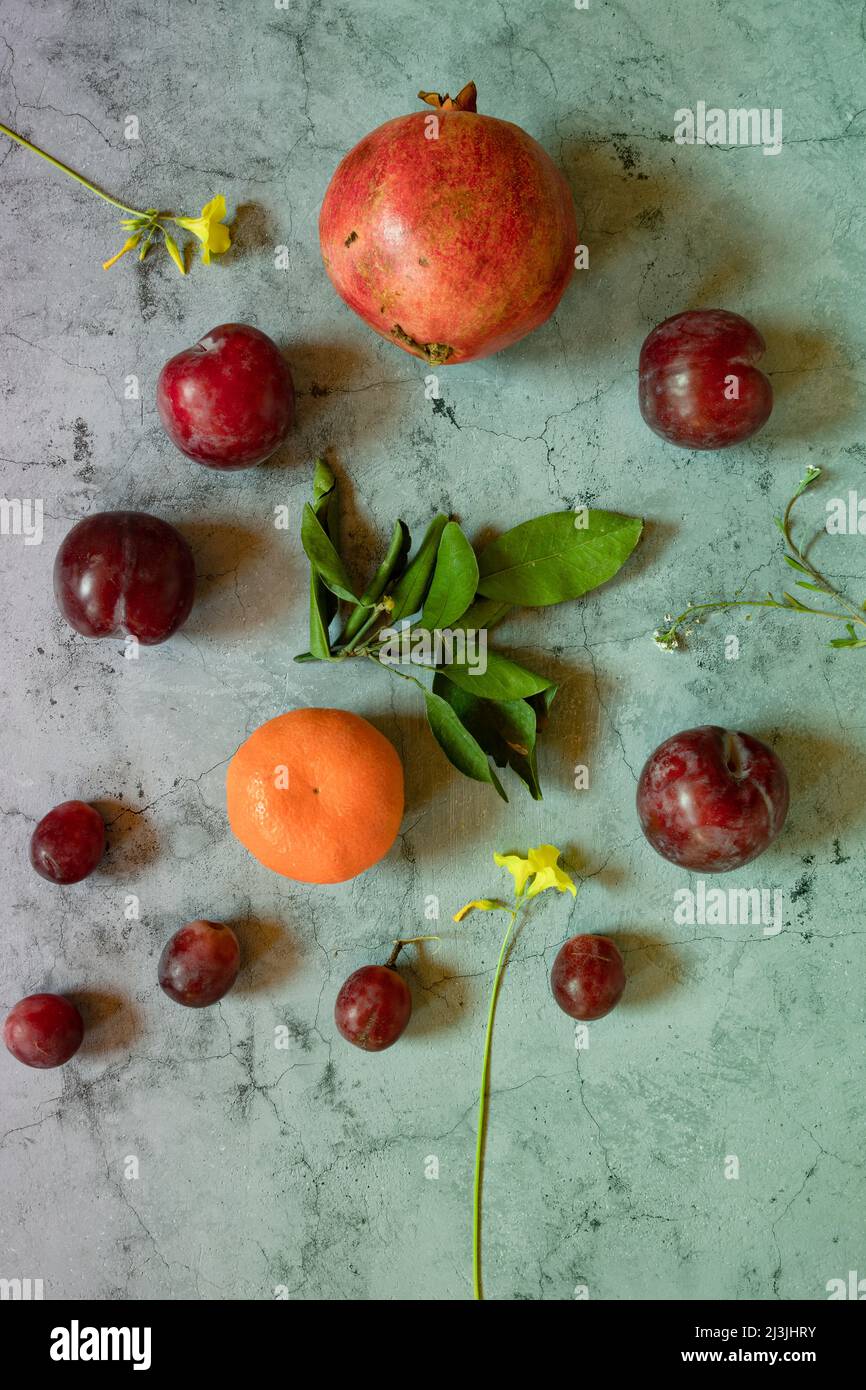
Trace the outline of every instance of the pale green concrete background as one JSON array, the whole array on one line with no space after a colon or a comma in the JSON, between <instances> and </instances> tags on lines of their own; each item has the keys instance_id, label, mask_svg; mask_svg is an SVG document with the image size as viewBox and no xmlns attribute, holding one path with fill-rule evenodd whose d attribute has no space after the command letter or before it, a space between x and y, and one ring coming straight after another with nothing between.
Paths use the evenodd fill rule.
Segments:
<instances>
[{"instance_id":1,"label":"pale green concrete background","mask_svg":"<svg viewBox=\"0 0 866 1390\"><path fill-rule=\"evenodd\" d=\"M45 1278L46 1297L271 1297L279 1284L299 1299L460 1299L470 1293L469 1204L479 1059L499 926L472 919L410 967L416 1014L398 1048L370 1058L336 1038L330 1011L343 977L425 923L425 895L439 897L443 927L465 897L505 888L490 851L552 841L570 850L588 880L577 904L549 894L519 940L503 989L494 1052L485 1236L487 1295L504 1299L568 1298L584 1283L594 1299L825 1298L826 1281L866 1267L864 1203L863 653L833 653L813 620L714 618L679 656L659 653L650 637L666 611L719 590L781 588L780 544L771 520L809 463L828 472L803 514L820 526L825 498L864 486L864 16L852 0L790 0L549 3L221 3L7 0L0 29L0 104L8 121L124 198L194 211L218 191L237 212L237 246L218 267L180 279L167 259L100 270L120 241L113 212L20 150L0 147L2 453L5 496L45 498L45 544L0 537L4 597L2 1007L39 988L78 992L94 1025L77 1059L61 1072L33 1073L0 1056L0 1274ZM345 477L345 537L360 573L397 514L419 531L436 508L455 511L472 534L585 501L647 516L647 536L633 564L597 596L515 623L500 639L565 682L540 760L548 797L537 806L516 790L509 806L454 775L431 742L412 691L378 673L292 665L305 644L306 574L296 534L273 529L273 507L306 499L314 454L327 448ZM337 159L371 127L413 108L418 87L454 90L474 77L482 110L519 122L548 148L569 177L591 258L548 326L502 356L441 372L441 402L426 400L421 365L372 335L331 292L317 253L316 211ZM312 892L270 876L229 837L223 810L224 763L248 731L281 709L324 702L365 712L398 744L408 772L406 830L384 865L349 885ZM765 736L786 760L794 793L789 823L776 848L726 883L784 890L786 930L675 926L673 891L691 882L645 845L632 810L636 772L663 735L708 720ZM57 543L74 520L91 511L132 505L177 522L197 551L202 596L184 634L136 662L70 633L54 610L49 576ZM153 402L161 363L219 321L255 322L287 347L299 391L299 430L274 462L231 479L190 466L162 436ZM767 429L744 448L696 456L663 445L638 418L635 365L644 334L667 314L704 304L745 312L765 333L778 405ZM159 994L154 975L161 944L180 922L200 915L239 922L248 965L234 992L209 1012L182 1011ZM628 960L628 994L581 1054L546 985L556 947L578 929L613 934ZM71 795L114 802L111 859L89 883L58 891L29 871L26 840L43 811ZM783 108L784 150L681 148L672 143L675 109L699 102ZM825 565L866 598L866 539L824 539ZM590 766L590 790L572 790L574 764ZM724 660L726 634L740 634L740 660ZM124 920L126 894L140 897L141 921ZM142 400L124 399L127 374L139 376ZM740 1180L724 1180L725 1155L739 1156ZM124 139L126 115L140 117L141 140ZM273 1047L278 1024L291 1027L290 1050ZM139 1157L139 1179L124 1178L126 1156Z\"/></svg>"}]
</instances>

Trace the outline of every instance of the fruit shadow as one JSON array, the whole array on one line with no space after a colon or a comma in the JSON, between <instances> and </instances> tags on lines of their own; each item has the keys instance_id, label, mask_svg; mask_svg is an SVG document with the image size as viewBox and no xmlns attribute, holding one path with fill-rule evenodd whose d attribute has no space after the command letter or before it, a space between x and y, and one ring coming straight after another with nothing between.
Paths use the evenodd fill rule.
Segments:
<instances>
[{"instance_id":1,"label":"fruit shadow","mask_svg":"<svg viewBox=\"0 0 866 1390\"><path fill-rule=\"evenodd\" d=\"M488 933L482 967L463 974L448 969L448 942L430 943L434 950L419 948L411 970L405 970L413 994L412 1036L421 1039L445 1030L462 1017L481 1009L489 996L502 936L508 921L503 914L479 914L492 929L492 934ZM533 931L535 911L540 904L532 904L520 917L510 939L504 965L506 974L525 934ZM536 961L542 971L546 968Z\"/></svg>"},{"instance_id":2,"label":"fruit shadow","mask_svg":"<svg viewBox=\"0 0 866 1390\"><path fill-rule=\"evenodd\" d=\"M822 734L814 734L805 730L763 731L759 728L753 734L775 750L787 770L790 786L790 805L786 823L779 837L760 860L770 872L771 855L792 854L802 857L813 855L820 846L828 846L846 830L861 839L864 819L863 785L866 778L866 760L852 746Z\"/></svg>"},{"instance_id":3,"label":"fruit shadow","mask_svg":"<svg viewBox=\"0 0 866 1390\"><path fill-rule=\"evenodd\" d=\"M357 492L351 477L333 449L329 447L321 453L336 478L338 500L336 508L329 513L329 523L331 534L350 574L355 579L356 591L362 591L375 572L387 549L390 532L378 532L371 524L368 516L360 507L357 500ZM349 612L349 605L340 604L340 617ZM394 522L388 521L389 528Z\"/></svg>"},{"instance_id":4,"label":"fruit shadow","mask_svg":"<svg viewBox=\"0 0 866 1390\"><path fill-rule=\"evenodd\" d=\"M486 970L477 977L460 976L455 966L453 974L449 969L448 942L422 943L411 948L413 955L411 966L407 963L403 971L412 993L412 1017L405 1036L407 1041L421 1041L447 1030L460 1020L470 1008L479 1007L489 986L495 964L495 951L493 956L489 976ZM496 952L500 942L496 939Z\"/></svg>"},{"instance_id":5,"label":"fruit shadow","mask_svg":"<svg viewBox=\"0 0 866 1390\"><path fill-rule=\"evenodd\" d=\"M237 936L241 952L241 969L231 993L238 995L247 995L265 992L282 983L296 970L300 955L299 947L282 922L273 918L258 916L246 916L227 921Z\"/></svg>"},{"instance_id":6,"label":"fruit shadow","mask_svg":"<svg viewBox=\"0 0 866 1390\"><path fill-rule=\"evenodd\" d=\"M100 1056L109 1053L128 1050L140 1031L140 1019L138 1011L126 996L103 991L85 990L81 991L64 991L65 995L78 1009L84 1021L85 1032L80 1055Z\"/></svg>"},{"instance_id":7,"label":"fruit shadow","mask_svg":"<svg viewBox=\"0 0 866 1390\"><path fill-rule=\"evenodd\" d=\"M432 735L423 712L424 706L421 692L409 686L409 690L417 696L421 708L388 715L365 714L365 718L384 734L398 751L404 768L405 790L405 806L400 835L404 855L411 855L404 839L424 816L430 807L451 784L453 779L461 779L461 774L450 763ZM398 681L398 677L374 671L371 666L371 678ZM492 788L473 782L472 787L495 798Z\"/></svg>"},{"instance_id":8,"label":"fruit shadow","mask_svg":"<svg viewBox=\"0 0 866 1390\"><path fill-rule=\"evenodd\" d=\"M254 531L235 522L217 519L183 522L179 527L195 554L197 575L196 598L191 615L179 633L192 638L234 635L248 627L252 613L257 626L266 624L270 618L285 618L285 595L300 578L295 570L300 564L293 548L277 543L278 534L271 526ZM252 591L249 600L243 598L244 590Z\"/></svg>"},{"instance_id":9,"label":"fruit shadow","mask_svg":"<svg viewBox=\"0 0 866 1390\"><path fill-rule=\"evenodd\" d=\"M549 356L560 355L563 348L610 363L611 342L635 325L633 351L625 353L636 373L642 334L637 322L658 321L677 309L669 307L670 287L649 274L657 258L664 259L669 232L687 192L683 180L668 166L660 168L663 156L644 142L631 146L625 141L601 144L590 139L562 142L559 164L571 189L576 209L579 242L589 248L589 271L576 270L554 316L561 342L549 335L546 341ZM635 279L634 295L626 291L612 320L611 285L627 286L629 274Z\"/></svg>"},{"instance_id":10,"label":"fruit shadow","mask_svg":"<svg viewBox=\"0 0 866 1390\"><path fill-rule=\"evenodd\" d=\"M767 353L759 366L771 379L774 393L774 411L761 434L769 441L803 440L828 434L845 425L862 409L862 387L855 377L851 351L841 340L803 325L769 320L761 323L760 328L767 344Z\"/></svg>"},{"instance_id":11,"label":"fruit shadow","mask_svg":"<svg viewBox=\"0 0 866 1390\"><path fill-rule=\"evenodd\" d=\"M648 1006L682 986L687 974L683 961L670 944L643 931L633 931L626 929L608 930L604 927L603 932L614 942L623 957L626 974L626 987L619 1007L630 1008Z\"/></svg>"},{"instance_id":12,"label":"fruit shadow","mask_svg":"<svg viewBox=\"0 0 866 1390\"><path fill-rule=\"evenodd\" d=\"M572 190L581 242L589 246L590 272L577 271L555 315L562 343L582 354L610 360L611 341L626 342L633 332L633 347L625 352L636 373L641 344L648 328L689 307L728 307L740 310L761 270L751 247L761 246L761 261L770 263L776 252L747 204L736 204L711 172L699 172L685 161L675 164L676 146L665 140L631 139L626 135L561 141L558 162ZM715 216L714 208L723 198L725 210L724 255L707 267L702 251ZM559 353L562 345L550 340L550 353ZM558 134L549 147L556 150Z\"/></svg>"},{"instance_id":13,"label":"fruit shadow","mask_svg":"<svg viewBox=\"0 0 866 1390\"><path fill-rule=\"evenodd\" d=\"M125 805L114 799L101 799L90 802L105 820L107 848L105 857L96 870L96 875L114 878L125 877L154 861L159 851L159 841L156 833L143 811Z\"/></svg>"},{"instance_id":14,"label":"fruit shadow","mask_svg":"<svg viewBox=\"0 0 866 1390\"><path fill-rule=\"evenodd\" d=\"M386 368L372 354L360 352L355 346L344 342L313 342L305 341L280 346L291 370L296 390L296 427L283 447L264 467L278 466L289 459L308 458L323 454L334 436L360 438L367 454L374 440L384 438L398 409L402 376L400 362Z\"/></svg>"},{"instance_id":15,"label":"fruit shadow","mask_svg":"<svg viewBox=\"0 0 866 1390\"><path fill-rule=\"evenodd\" d=\"M233 218L227 223L231 236L231 247L216 258L216 266L232 265L246 256L267 251L271 254L277 241L277 231L270 211L260 203L252 201L238 204Z\"/></svg>"}]
</instances>

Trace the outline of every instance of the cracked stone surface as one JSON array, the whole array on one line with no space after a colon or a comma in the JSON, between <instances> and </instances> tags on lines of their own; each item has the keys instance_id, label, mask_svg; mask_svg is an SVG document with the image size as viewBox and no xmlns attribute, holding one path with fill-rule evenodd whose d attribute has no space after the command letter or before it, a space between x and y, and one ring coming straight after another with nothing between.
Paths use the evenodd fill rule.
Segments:
<instances>
[{"instance_id":1,"label":"cracked stone surface","mask_svg":"<svg viewBox=\"0 0 866 1390\"><path fill-rule=\"evenodd\" d=\"M501 994L493 1060L483 1239L489 1298L591 1298L825 1298L827 1281L865 1267L863 893L864 653L831 651L829 624L774 615L711 618L675 656L658 651L650 634L688 600L784 585L774 517L809 463L827 470L802 515L818 529L826 499L861 487L866 458L863 167L866 10L859 4L591 2L586 13L558 3L409 4L119 3L7 0L0 26L0 102L5 120L124 199L191 212L222 191L235 218L236 245L220 265L180 278L167 258L100 269L121 242L114 211L19 148L0 144L0 239L5 267L0 329L4 496L45 500L44 543L2 535L4 740L1 1009L37 989L69 992L91 1025L82 1052L62 1071L38 1073L0 1056L0 1276L43 1277L47 1297L458 1299L470 1294L469 1200L484 1015L500 933L490 917L447 928L465 898L505 890L490 851L555 841L586 878L578 902L548 894L519 936ZM472 535L585 502L646 515L647 536L630 567L587 601L529 615L500 630L500 643L563 682L541 755L543 804L515 789L509 806L453 773L430 740L412 690L376 671L293 665L305 645L306 571L296 532L274 528L275 506L299 516L316 454L327 449L342 480L344 544L361 575L398 514L418 532L437 508L456 513ZM482 110L517 121L545 144L569 177L590 256L549 325L503 355L440 372L439 398L426 398L423 365L373 336L333 295L317 255L316 210L338 158L375 124L413 108L417 88L454 89L474 77ZM348 885L312 891L269 875L229 835L222 802L225 763L252 727L296 704L337 704L365 714L394 741L407 767L405 830L384 864ZM702 721L749 729L779 750L793 782L791 818L776 847L725 884L784 891L784 929L675 925L673 891L694 884L644 843L632 808L636 773L663 736ZM66 629L50 597L54 550L73 520L113 506L151 510L177 524L196 551L201 596L183 633L131 663L116 642L91 643ZM284 345L300 392L298 431L268 465L229 478L189 465L162 436L153 399L161 363L217 322L250 320ZM655 322L686 307L717 304L745 313L764 331L778 404L768 426L751 444L712 456L675 451L647 431L637 414L635 369L641 341ZM342 979L401 935L434 930L424 912L434 895L445 937L406 963L416 1008L407 1035L383 1057L355 1053L334 1032L331 1007ZM580 1050L546 983L557 946L576 930L603 930L621 944L630 977L624 1001ZM177 925L202 915L235 924L246 964L233 993L203 1012L178 1009L155 986L158 953ZM95 800L110 822L110 856L89 882L58 890L30 872L26 841L40 815L69 796ZM697 103L783 108L784 151L675 146L674 111ZM862 602L866 539L822 538L824 566ZM589 790L573 789L575 765L589 767ZM726 635L740 636L739 660L725 659ZM140 140L124 138L127 115L139 116Z\"/></svg>"}]
</instances>

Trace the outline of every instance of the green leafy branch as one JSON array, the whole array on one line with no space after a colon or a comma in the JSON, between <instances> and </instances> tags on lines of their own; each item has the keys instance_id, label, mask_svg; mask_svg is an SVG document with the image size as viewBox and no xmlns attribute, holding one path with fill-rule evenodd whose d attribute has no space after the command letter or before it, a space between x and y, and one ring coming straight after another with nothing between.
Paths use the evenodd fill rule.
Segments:
<instances>
[{"instance_id":1,"label":"green leafy branch","mask_svg":"<svg viewBox=\"0 0 866 1390\"><path fill-rule=\"evenodd\" d=\"M810 467L789 500L782 517L773 518L784 539L786 550L782 557L785 563L801 577L794 581L796 586L830 600L836 607L816 607L802 601L790 592L783 590L781 601L771 592L764 598L733 598L690 604L665 629L654 632L655 643L666 651L681 648L683 637L691 634L688 624L701 622L709 612L735 608L774 609L844 622L848 636L831 639L829 645L834 648L866 648L866 631L858 634L858 628L866 630L866 603L858 608L808 559L808 546L803 550L793 538L791 527L793 509L797 501L821 476L821 468Z\"/></svg>"},{"instance_id":2,"label":"green leafy branch","mask_svg":"<svg viewBox=\"0 0 866 1390\"><path fill-rule=\"evenodd\" d=\"M641 519L599 510L553 513L524 522L490 542L477 555L458 523L441 514L432 520L412 557L410 532L404 521L395 522L385 555L367 586L359 593L340 554L337 535L337 484L331 469L321 460L316 460L312 501L304 506L301 541L310 564L309 649L294 660L338 663L358 657L374 661L398 677L411 681L422 691L429 727L446 757L465 776L492 786L504 800L508 800L496 770L510 767L536 800L542 799L537 764L537 740L558 690L555 683L486 645L488 633L516 606L541 607L577 598L613 577L635 548L643 528ZM486 666L469 658L469 640L483 636ZM407 664L433 672L430 685L398 668ZM341 629L335 637L331 632L341 602L349 606ZM447 633L449 649L435 647Z\"/></svg>"},{"instance_id":3,"label":"green leafy branch","mask_svg":"<svg viewBox=\"0 0 866 1390\"><path fill-rule=\"evenodd\" d=\"M494 862L512 873L515 883L514 901L510 904L499 899L479 899L469 902L454 915L454 922L460 922L470 911L504 911L509 919L502 941L491 991L485 1034L477 1125L473 1199L472 1245L473 1257L473 1292L476 1300L482 1300L481 1248L482 1185L489 1090L490 1063L494 1020L502 977L518 919L530 901L540 893L552 888L560 892L569 892L576 897L577 889L571 878L559 864L560 851L551 845L543 845L528 851L526 858L513 854L494 854Z\"/></svg>"}]
</instances>

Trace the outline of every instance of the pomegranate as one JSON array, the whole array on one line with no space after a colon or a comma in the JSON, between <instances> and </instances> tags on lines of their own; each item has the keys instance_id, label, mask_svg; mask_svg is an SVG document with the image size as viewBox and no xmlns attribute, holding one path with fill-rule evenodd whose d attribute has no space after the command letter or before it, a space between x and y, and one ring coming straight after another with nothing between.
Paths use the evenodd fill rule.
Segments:
<instances>
[{"instance_id":1,"label":"pomegranate","mask_svg":"<svg viewBox=\"0 0 866 1390\"><path fill-rule=\"evenodd\" d=\"M339 165L326 192L320 215L320 243L326 271L339 294L376 332L433 366L463 362L493 354L524 337L548 319L560 300L573 269L577 230L574 209L567 182L540 145L515 124L476 112L476 86L470 82L455 99L424 91L418 96L436 109L436 116L420 111L389 121L362 139Z\"/></svg>"}]
</instances>

